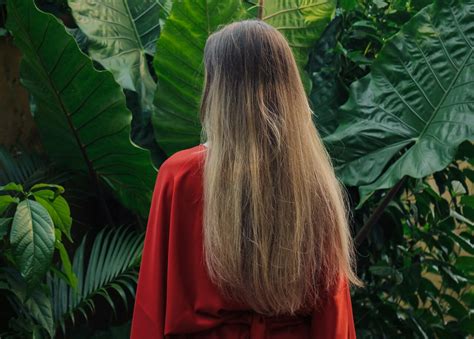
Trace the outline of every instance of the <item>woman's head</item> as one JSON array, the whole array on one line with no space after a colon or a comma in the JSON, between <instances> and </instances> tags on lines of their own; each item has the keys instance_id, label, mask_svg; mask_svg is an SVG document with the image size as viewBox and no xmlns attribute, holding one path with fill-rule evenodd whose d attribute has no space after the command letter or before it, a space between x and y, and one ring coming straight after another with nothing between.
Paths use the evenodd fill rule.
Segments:
<instances>
[{"instance_id":1,"label":"woman's head","mask_svg":"<svg viewBox=\"0 0 474 339\"><path fill-rule=\"evenodd\" d=\"M276 29L262 21L256 20L246 20L230 24L210 36L207 41L204 54L205 74L205 87L203 95L201 111L201 121L205 127L203 131L208 132L207 138L212 139L214 133L225 133L230 142L234 141L242 146L241 133L258 133L262 137L267 137L277 148L282 140L280 124L284 122L289 123L293 120L301 122L311 123L311 117L304 90L299 75L298 69L290 48L284 37ZM305 106L304 109L292 110L285 106L294 104ZM219 112L218 114L206 116L208 112ZM214 125L221 124L225 121L226 126L219 127ZM279 116L288 112L291 116ZM267 127L272 127L272 131L266 131ZM261 114L254 114L256 108ZM296 115L303 112L304 116ZM265 131L269 133L262 135Z\"/></svg>"},{"instance_id":2,"label":"woman's head","mask_svg":"<svg viewBox=\"0 0 474 339\"><path fill-rule=\"evenodd\" d=\"M208 142L204 172L204 243L206 263L212 280L231 298L245 303L261 313L270 314L292 313L319 301L322 294L334 286L341 276L358 285L362 284L355 274L354 249L349 229L345 195L336 177L328 154L312 121L312 115L292 52L283 35L266 23L256 20L246 20L233 23L212 34L207 41L204 54L205 83L201 106L201 120L203 127L203 136Z\"/></svg>"}]
</instances>

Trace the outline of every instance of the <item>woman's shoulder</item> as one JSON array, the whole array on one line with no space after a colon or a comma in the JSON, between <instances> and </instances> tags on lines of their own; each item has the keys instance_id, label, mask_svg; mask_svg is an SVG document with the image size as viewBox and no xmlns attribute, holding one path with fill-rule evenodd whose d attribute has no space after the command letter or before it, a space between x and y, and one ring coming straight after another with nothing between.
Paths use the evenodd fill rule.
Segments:
<instances>
[{"instance_id":1,"label":"woman's shoulder","mask_svg":"<svg viewBox=\"0 0 474 339\"><path fill-rule=\"evenodd\" d=\"M187 172L199 166L203 161L206 149L206 146L199 144L199 145L181 150L174 153L161 164L159 171L165 172L169 175L173 175L173 176Z\"/></svg>"}]
</instances>

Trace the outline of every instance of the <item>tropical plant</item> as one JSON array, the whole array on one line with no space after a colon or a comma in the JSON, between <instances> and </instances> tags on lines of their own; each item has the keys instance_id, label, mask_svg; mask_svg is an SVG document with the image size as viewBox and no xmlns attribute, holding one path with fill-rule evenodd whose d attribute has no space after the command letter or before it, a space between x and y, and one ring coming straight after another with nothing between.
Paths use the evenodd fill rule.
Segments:
<instances>
[{"instance_id":1,"label":"tropical plant","mask_svg":"<svg viewBox=\"0 0 474 339\"><path fill-rule=\"evenodd\" d=\"M148 107L152 104L150 100L153 96L156 85L148 69L146 55L154 56L156 47L156 41L159 35L163 17L166 17L168 9L159 1L113 1L109 3L100 3L94 4L89 2L70 0L68 3L77 24L89 40L88 52L91 57L113 73L116 80L122 87L139 93L143 101ZM166 15L161 15L163 10ZM165 5L169 7L170 3Z\"/></svg>"},{"instance_id":2,"label":"tropical plant","mask_svg":"<svg viewBox=\"0 0 474 339\"><path fill-rule=\"evenodd\" d=\"M349 100L341 109L338 129L323 139L334 156L338 175L345 184L359 187L361 198L360 206L372 192L378 189L393 187L405 175L415 178L421 178L443 169L451 162L460 143L474 139L474 109L473 102L474 84L470 70L473 66L474 46L474 3L467 1L438 1L419 12L385 45L372 65L370 74L352 84Z\"/></svg>"},{"instance_id":3,"label":"tropical plant","mask_svg":"<svg viewBox=\"0 0 474 339\"><path fill-rule=\"evenodd\" d=\"M315 45L309 56L309 60L306 68L313 86L309 95L310 103L314 112L313 119L321 136L326 136L334 131L337 127L337 117L339 106L343 104L347 99L347 95L344 83L339 75L342 71L343 56L338 52L337 47L343 28L343 19L342 15L337 15L328 25Z\"/></svg>"},{"instance_id":4,"label":"tropical plant","mask_svg":"<svg viewBox=\"0 0 474 339\"><path fill-rule=\"evenodd\" d=\"M203 78L203 50L207 37L221 26L239 19L258 18L276 27L286 37L294 53L314 112L314 122L334 160L339 179L346 185L353 206L351 219L359 254L359 274L367 284L367 288L353 291L353 303L358 337L463 337L474 334L473 323L473 231L474 209L472 195L473 173L473 88L474 4L468 0L338 0L277 1L203 0L114 1L95 3L73 0L34 0L21 0L7 0L7 31L0 28L0 36L11 33L22 53L21 81L32 96L31 107L47 157L31 157L21 151L13 156L0 149L0 184L9 189L0 192L0 203L5 213L0 221L2 235L0 285L13 311L7 336L53 336L61 326L63 336L92 337L95 329L87 329L88 321L104 303L113 310L131 304L143 235L131 228L111 228L125 215L139 228L147 212L156 168L172 153L199 143L201 129L198 114ZM12 232L16 211L26 221L29 212L50 231L53 224L57 255L51 259L51 238L47 244L49 264L20 272L14 268L30 262L17 259L20 233ZM81 218L85 207L107 218L79 223L93 230L81 240L71 265L60 237L72 238L69 213L61 185L82 196L75 206ZM128 325L115 327L101 336L126 332ZM0 27L5 17L5 1L0 0ZM41 281L40 288L31 288L34 280ZM45 235L39 228L32 238ZM61 186L38 184L51 181ZM105 221L110 228L99 230Z\"/></svg>"},{"instance_id":5,"label":"tropical plant","mask_svg":"<svg viewBox=\"0 0 474 339\"><path fill-rule=\"evenodd\" d=\"M62 243L62 234L71 240L70 231L72 221L68 204L61 195L65 189L59 185L41 184L36 184L28 191L24 191L22 184L10 183L0 188L0 237L8 237L9 241L5 245L5 258L13 264L19 271L28 284L32 285L42 279L50 267L55 247L59 252L65 268L66 280L70 285L75 286L75 278L71 271L71 266L68 255Z\"/></svg>"},{"instance_id":6,"label":"tropical plant","mask_svg":"<svg viewBox=\"0 0 474 339\"><path fill-rule=\"evenodd\" d=\"M45 329L51 336L54 328L50 326L51 314L51 309L49 301L44 291L44 280L48 271L52 270L57 278L76 289L77 279L72 269L69 257L62 240L63 235L72 241L70 231L72 222L68 204L62 196L64 189L60 185L42 184L35 184L28 191L24 190L22 184L10 183L0 188L0 261L4 264L0 268L0 288L19 318L10 325L13 329L35 333ZM60 270L55 269L53 263L53 255L56 249L58 253L64 269Z\"/></svg>"},{"instance_id":7,"label":"tropical plant","mask_svg":"<svg viewBox=\"0 0 474 339\"><path fill-rule=\"evenodd\" d=\"M48 274L45 287L33 289L27 285L17 271L10 269L0 269L0 276L2 283L0 289L5 289L12 292L8 297L18 314L17 320L13 321L11 326L16 335L25 336L38 336L47 335L53 338L59 326L65 335L68 329L75 325L78 318L83 316L86 321L90 314L94 312L97 299L101 297L109 304L115 314L117 303L112 300L113 293L117 294L123 301L126 308L130 303L130 296L134 296L138 273L138 267L143 244L143 233L134 232L124 226L117 229L104 228L94 238L90 252L86 248L86 237L83 238L74 255L72 271L77 278L77 284L71 286L58 276ZM63 262L62 270L66 270Z\"/></svg>"},{"instance_id":8,"label":"tropical plant","mask_svg":"<svg viewBox=\"0 0 474 339\"><path fill-rule=\"evenodd\" d=\"M80 51L72 36L68 34L56 18L37 9L31 0L8 1L7 7L8 11L7 28L13 33L15 43L23 52L21 71L22 82L32 95L34 101L31 108L42 138L42 142L50 157L63 167L89 176L92 185L97 191L98 197L103 197L101 186L106 185L125 206L145 216L148 209L154 176L147 152L130 144L130 130L131 112L127 109L123 93L109 72L99 71L94 68L90 59Z\"/></svg>"},{"instance_id":9,"label":"tropical plant","mask_svg":"<svg viewBox=\"0 0 474 339\"><path fill-rule=\"evenodd\" d=\"M203 82L203 66L202 62L204 45L208 36L219 27L233 21L246 18L258 17L279 29L287 38L294 52L307 87L311 86L303 69L311 46L316 42L335 9L335 1L310 0L301 5L296 1L279 2L275 1L265 1L264 6L256 5L246 9L238 0L218 1L201 0L197 2L185 0L174 4L165 26L158 40L157 51L154 58L154 67L159 81L154 103L156 107L153 118L153 123L157 140L166 153L170 155L181 149L199 143L201 127L199 122L198 111ZM253 11L258 6L258 12Z\"/></svg>"},{"instance_id":10,"label":"tropical plant","mask_svg":"<svg viewBox=\"0 0 474 339\"><path fill-rule=\"evenodd\" d=\"M474 181L473 172L465 163L473 164L473 145L466 142L458 153L457 160L453 162L445 169L427 178L410 180L403 190L403 194L388 205L384 216L374 229L365 246L360 249L359 271L367 286L363 289L357 290L353 297L353 304L359 338L367 338L398 335L404 337L434 338L455 337L466 337L474 333L472 309L474 309L473 271L474 257L474 208L472 194L469 189Z\"/></svg>"},{"instance_id":11,"label":"tropical plant","mask_svg":"<svg viewBox=\"0 0 474 339\"><path fill-rule=\"evenodd\" d=\"M35 153L31 154L22 150L19 150L12 154L2 147L0 147L0 185L4 186L8 183L13 182L19 182L23 183L23 186L27 188L31 187L32 185L41 181L46 181L47 161L42 157Z\"/></svg>"},{"instance_id":12,"label":"tropical plant","mask_svg":"<svg viewBox=\"0 0 474 339\"><path fill-rule=\"evenodd\" d=\"M156 83L150 71L149 62L156 50L156 42L165 19L168 15L171 7L171 0L143 1L134 0L124 1L113 1L109 3L98 3L70 0L69 4L73 16L82 33L88 38L88 52L90 56L113 74L116 80L127 93L131 99L127 100L133 115L131 126L131 139L138 145L151 151L154 162L157 166L164 160L160 150L154 138L151 123L151 114L154 109L153 98L156 88Z\"/></svg>"},{"instance_id":13,"label":"tropical plant","mask_svg":"<svg viewBox=\"0 0 474 339\"><path fill-rule=\"evenodd\" d=\"M33 288L27 284L18 271L14 269L6 267L0 267L0 295L4 294L14 312L9 321L8 325L9 329L2 328L2 338L23 338L27 337L42 338L44 333L51 338L54 334L54 329L52 325L52 316L51 303L48 297L47 285L42 284L38 284ZM3 309L7 309L7 305L3 304Z\"/></svg>"},{"instance_id":14,"label":"tropical plant","mask_svg":"<svg viewBox=\"0 0 474 339\"><path fill-rule=\"evenodd\" d=\"M81 242L74 255L72 270L78 278L78 285L76 290L62 280L52 276L47 277L52 299L53 319L55 326L60 326L66 333L66 321L70 319L73 326L78 316L82 315L86 321L95 310L95 301L98 296L103 297L115 314L117 303L113 301L111 292L116 293L122 300L126 308L131 303L127 295L135 296L135 287L137 280L144 235L124 227L116 229L102 229L94 238L90 253L86 252L86 236Z\"/></svg>"},{"instance_id":15,"label":"tropical plant","mask_svg":"<svg viewBox=\"0 0 474 339\"><path fill-rule=\"evenodd\" d=\"M309 93L312 85L304 69L308 62L308 54L335 13L336 5L336 1L332 0L314 0L301 2L293 0L294 1L260 1L258 5L259 9L257 17L263 21L271 25L281 32L286 38L292 50L297 63L300 69L303 82Z\"/></svg>"}]
</instances>

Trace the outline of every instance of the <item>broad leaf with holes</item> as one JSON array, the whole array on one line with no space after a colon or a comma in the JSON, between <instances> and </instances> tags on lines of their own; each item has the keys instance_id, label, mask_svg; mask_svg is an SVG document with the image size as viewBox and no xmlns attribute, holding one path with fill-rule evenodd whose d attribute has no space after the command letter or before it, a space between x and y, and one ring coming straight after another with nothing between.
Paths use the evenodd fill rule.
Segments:
<instances>
[{"instance_id":1,"label":"broad leaf with holes","mask_svg":"<svg viewBox=\"0 0 474 339\"><path fill-rule=\"evenodd\" d=\"M54 249L55 238L53 221L45 208L37 202L32 200L26 199L18 204L13 220L10 233L10 241L12 248L15 261L23 277L29 282L34 282L41 278L47 271L51 263Z\"/></svg>"},{"instance_id":2,"label":"broad leaf with holes","mask_svg":"<svg viewBox=\"0 0 474 339\"><path fill-rule=\"evenodd\" d=\"M35 6L33 1L28 0L8 1L8 16L7 27L13 33L16 45L21 49L23 56L21 67L21 81L33 96L35 103L32 108L44 145L50 156L65 168L83 172L89 175L95 186L100 179L109 186L123 204L133 210L147 215L155 175L146 151L134 147L129 140L131 113L126 107L123 92L108 71L98 71L94 68L90 59L80 51L72 36L68 34L58 20L53 16L40 11Z\"/></svg>"},{"instance_id":3,"label":"broad leaf with holes","mask_svg":"<svg viewBox=\"0 0 474 339\"><path fill-rule=\"evenodd\" d=\"M181 149L193 146L199 143L201 127L199 122L198 113L199 103L204 79L203 68L203 54L205 43L209 35L217 29L219 25L226 24L243 15L243 8L238 0L219 1L215 0L201 0L197 1L185 0L173 3L173 7L159 38L154 63L154 67L158 77L158 84L155 99L156 110L152 120L154 125L156 136L159 144L165 151L169 155Z\"/></svg>"},{"instance_id":4,"label":"broad leaf with holes","mask_svg":"<svg viewBox=\"0 0 474 339\"><path fill-rule=\"evenodd\" d=\"M420 179L444 168L451 162L460 143L474 138L474 5L473 1L440 0L418 12L384 47L373 64L371 73L351 86L351 96L340 112L342 120L334 133L325 138L325 143L335 159L336 171L346 185L360 186L361 204L374 190L392 187L405 175Z\"/></svg>"}]
</instances>

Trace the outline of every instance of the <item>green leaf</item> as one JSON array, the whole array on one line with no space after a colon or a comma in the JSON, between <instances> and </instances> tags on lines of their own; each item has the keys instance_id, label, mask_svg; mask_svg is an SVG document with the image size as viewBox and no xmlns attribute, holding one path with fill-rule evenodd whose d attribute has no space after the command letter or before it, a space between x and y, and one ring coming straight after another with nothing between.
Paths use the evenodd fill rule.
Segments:
<instances>
[{"instance_id":1,"label":"green leaf","mask_svg":"<svg viewBox=\"0 0 474 339\"><path fill-rule=\"evenodd\" d=\"M333 132L337 127L337 111L340 105L346 101L347 97L347 92L339 78L339 73L341 66L341 59L339 54L336 50L336 46L340 35L343 29L342 20L342 16L337 16L327 27L313 49L308 62L307 69L312 82L312 89L309 97L311 102L314 113L313 120L321 136L325 136Z\"/></svg>"},{"instance_id":2,"label":"green leaf","mask_svg":"<svg viewBox=\"0 0 474 339\"><path fill-rule=\"evenodd\" d=\"M206 0L195 1L185 0L174 3L169 17L158 41L157 50L154 61L154 67L158 77L158 84L155 99L156 110L152 119L159 145L170 155L181 149L199 144L201 128L198 116L199 106L204 78L203 73L203 51L207 37L219 27L235 20L249 17L239 1L231 0L226 1ZM309 51L319 37L335 11L336 0L315 0L305 1L301 4L296 0L284 1L269 0L264 2L263 20L277 28L287 39L292 49L301 72L303 81L308 92L311 86L308 76L303 70L307 63Z\"/></svg>"},{"instance_id":3,"label":"green leaf","mask_svg":"<svg viewBox=\"0 0 474 339\"><path fill-rule=\"evenodd\" d=\"M458 0L438 0L415 15L384 47L373 64L371 73L352 85L350 98L341 110L342 120L337 130L324 140L330 152L334 155L337 174L346 185L359 186L361 200L375 190L393 187L405 174L414 178L421 178L445 168L453 159L459 144L474 137L474 84L472 76L474 65L474 5L472 1Z\"/></svg>"},{"instance_id":4,"label":"green leaf","mask_svg":"<svg viewBox=\"0 0 474 339\"><path fill-rule=\"evenodd\" d=\"M110 298L110 291L116 291L124 300L125 289L134 291L134 287L130 287L131 280L135 286L138 274L137 270L143 246L144 234L137 233L129 228L121 227L117 229L104 229L99 232L94 239L90 252L86 252L86 237L82 241L75 253L72 266L72 270L78 279L77 291L73 289L58 277L48 276L48 284L51 290L54 308L53 312L56 325L63 325L69 318L74 319L74 314L80 312L87 318L95 308L96 296L103 296L114 310L117 302Z\"/></svg>"},{"instance_id":5,"label":"green leaf","mask_svg":"<svg viewBox=\"0 0 474 339\"><path fill-rule=\"evenodd\" d=\"M465 223L469 225L474 226L474 222L465 217L456 211L452 209L449 210L451 216L458 221L462 223Z\"/></svg>"},{"instance_id":6,"label":"green leaf","mask_svg":"<svg viewBox=\"0 0 474 339\"><path fill-rule=\"evenodd\" d=\"M9 195L0 195L0 215L3 214L10 205L10 204L19 202L19 199L15 197L13 197Z\"/></svg>"},{"instance_id":7,"label":"green leaf","mask_svg":"<svg viewBox=\"0 0 474 339\"><path fill-rule=\"evenodd\" d=\"M19 203L14 216L10 233L10 240L13 250L13 255L20 271L26 281L33 282L41 278L47 271L51 263L54 247L55 238L53 222L47 211L37 202L27 199Z\"/></svg>"},{"instance_id":8,"label":"green leaf","mask_svg":"<svg viewBox=\"0 0 474 339\"><path fill-rule=\"evenodd\" d=\"M461 300L467 305L474 305L474 289L473 291L472 289L467 291L461 296Z\"/></svg>"},{"instance_id":9,"label":"green leaf","mask_svg":"<svg viewBox=\"0 0 474 339\"><path fill-rule=\"evenodd\" d=\"M152 118L156 137L160 145L169 156L181 149L197 145L200 141L201 128L198 116L199 106L204 78L203 69L203 54L205 43L209 35L221 25L226 24L243 15L243 9L239 0L218 1L214 0L186 0L173 3L172 9L158 40L157 51L153 63L155 71L158 77L158 85L154 101L156 109Z\"/></svg>"},{"instance_id":10,"label":"green leaf","mask_svg":"<svg viewBox=\"0 0 474 339\"><path fill-rule=\"evenodd\" d=\"M463 317L467 317L469 313L462 303L460 303L458 299L451 296L447 294L442 294L439 296L446 301L449 305L449 309L448 314L458 319L459 320L463 318Z\"/></svg>"},{"instance_id":11,"label":"green leaf","mask_svg":"<svg viewBox=\"0 0 474 339\"><path fill-rule=\"evenodd\" d=\"M373 274L379 276L387 277L391 275L393 272L393 268L389 266L378 266L374 265L369 267L369 271Z\"/></svg>"},{"instance_id":12,"label":"green leaf","mask_svg":"<svg viewBox=\"0 0 474 339\"><path fill-rule=\"evenodd\" d=\"M474 195L466 195L461 197L461 203L466 206L470 206L468 207L474 208Z\"/></svg>"},{"instance_id":13,"label":"green leaf","mask_svg":"<svg viewBox=\"0 0 474 339\"><path fill-rule=\"evenodd\" d=\"M0 218L0 240L8 233L12 218Z\"/></svg>"},{"instance_id":14,"label":"green leaf","mask_svg":"<svg viewBox=\"0 0 474 339\"><path fill-rule=\"evenodd\" d=\"M374 275L381 276L386 278L391 277L395 279L396 284L400 284L403 280L403 275L398 271L394 268L389 266L382 266L374 265L369 267L369 271Z\"/></svg>"},{"instance_id":15,"label":"green leaf","mask_svg":"<svg viewBox=\"0 0 474 339\"><path fill-rule=\"evenodd\" d=\"M108 71L98 71L94 68L90 59L80 51L72 36L68 34L56 18L37 9L32 1L28 0L8 1L8 14L7 27L14 34L15 42L22 52L21 75L22 82L36 101L32 107L35 119L42 138L42 142L50 157L65 168L86 173L90 176L93 185L97 185L98 180L105 182L125 206L144 215L148 212L155 175L146 151L139 149L131 144L129 139L131 114L126 107L123 92Z\"/></svg>"},{"instance_id":16,"label":"green leaf","mask_svg":"<svg viewBox=\"0 0 474 339\"><path fill-rule=\"evenodd\" d=\"M55 226L61 230L68 238L72 243L72 240L70 232L72 223L72 219L70 215L70 210L69 206L67 202L62 196L50 197L47 190L42 190L33 193L35 200L41 204L48 212L52 219Z\"/></svg>"},{"instance_id":17,"label":"green leaf","mask_svg":"<svg viewBox=\"0 0 474 339\"><path fill-rule=\"evenodd\" d=\"M68 3L77 24L87 37L89 42L88 49L89 55L113 73L116 80L123 88L137 93L138 99L138 107L131 106L133 116L131 138L138 145L155 152L158 147L153 137L153 130L150 122L156 84L152 77L148 68L147 57L155 55L156 43L161 28L172 4L170 0L116 0L105 2L94 2L78 0L69 0Z\"/></svg>"},{"instance_id":18,"label":"green leaf","mask_svg":"<svg viewBox=\"0 0 474 339\"><path fill-rule=\"evenodd\" d=\"M54 200L56 196L55 192L51 190L45 189L43 189L43 190L35 192L32 192L32 195L35 196L41 197L44 199Z\"/></svg>"},{"instance_id":19,"label":"green leaf","mask_svg":"<svg viewBox=\"0 0 474 339\"><path fill-rule=\"evenodd\" d=\"M456 268L465 272L468 273L474 272L474 257L472 256L460 256L456 258L455 266Z\"/></svg>"},{"instance_id":20,"label":"green leaf","mask_svg":"<svg viewBox=\"0 0 474 339\"><path fill-rule=\"evenodd\" d=\"M11 182L4 186L0 186L0 191L10 191L23 192L23 189L22 185Z\"/></svg>"},{"instance_id":21,"label":"green leaf","mask_svg":"<svg viewBox=\"0 0 474 339\"><path fill-rule=\"evenodd\" d=\"M55 246L56 249L58 249L60 256L62 264L63 271L66 277L68 282L74 290L77 288L77 282L78 284L77 278L72 269L72 265L68 254L64 246L60 241L56 241Z\"/></svg>"},{"instance_id":22,"label":"green leaf","mask_svg":"<svg viewBox=\"0 0 474 339\"><path fill-rule=\"evenodd\" d=\"M292 49L295 59L301 72L303 81L308 92L311 90L311 83L304 69L308 61L308 56L311 49L319 38L335 13L337 0L307 0L303 1L297 0L287 0L283 1L277 0L268 0L263 2L263 20L277 29L285 36Z\"/></svg>"},{"instance_id":23,"label":"green leaf","mask_svg":"<svg viewBox=\"0 0 474 339\"><path fill-rule=\"evenodd\" d=\"M5 147L0 146L0 186L12 182L21 182L23 187L27 188L38 182L43 181L46 179L58 183L63 182L66 178L67 172L55 173L54 168L46 160L44 156L34 152L17 149L13 152L7 151Z\"/></svg>"},{"instance_id":24,"label":"green leaf","mask_svg":"<svg viewBox=\"0 0 474 339\"><path fill-rule=\"evenodd\" d=\"M77 0L68 0L68 4L77 24L89 40L88 52L91 57L99 62L107 69L111 71L119 84L124 88L138 92L148 101L152 100L156 85L148 70L146 58L147 54L153 56L155 52L156 42L160 32L160 12L163 7L162 1L154 0L114 0L106 2L92 2Z\"/></svg>"},{"instance_id":25,"label":"green leaf","mask_svg":"<svg viewBox=\"0 0 474 339\"><path fill-rule=\"evenodd\" d=\"M51 299L48 294L47 286L40 284L36 285L33 290L29 290L28 286L17 270L9 267L2 267L0 270L0 289L5 289L12 293L17 300L14 302L17 314L25 314L25 318L21 317L22 325L26 326L33 324L30 320L31 317L33 320L49 333L50 337L54 337L54 327L52 313Z\"/></svg>"},{"instance_id":26,"label":"green leaf","mask_svg":"<svg viewBox=\"0 0 474 339\"><path fill-rule=\"evenodd\" d=\"M358 4L358 1L356 0L340 0L340 5L344 10L348 11L352 10L356 8Z\"/></svg>"},{"instance_id":27,"label":"green leaf","mask_svg":"<svg viewBox=\"0 0 474 339\"><path fill-rule=\"evenodd\" d=\"M50 337L54 337L55 332L52 311L52 305L50 297L46 294L39 288L35 288L30 297L26 300L25 305L31 315L48 333Z\"/></svg>"},{"instance_id":28,"label":"green leaf","mask_svg":"<svg viewBox=\"0 0 474 339\"><path fill-rule=\"evenodd\" d=\"M51 190L55 192L57 193L55 194L63 194L65 191L63 187L59 185L39 183L40 184L36 184L29 190L32 192L34 192L44 190Z\"/></svg>"},{"instance_id":29,"label":"green leaf","mask_svg":"<svg viewBox=\"0 0 474 339\"><path fill-rule=\"evenodd\" d=\"M440 231L442 232L453 239L460 247L468 253L472 255L474 255L474 244L473 244L467 239L466 239L459 235L453 232L448 232L441 230Z\"/></svg>"}]
</instances>

